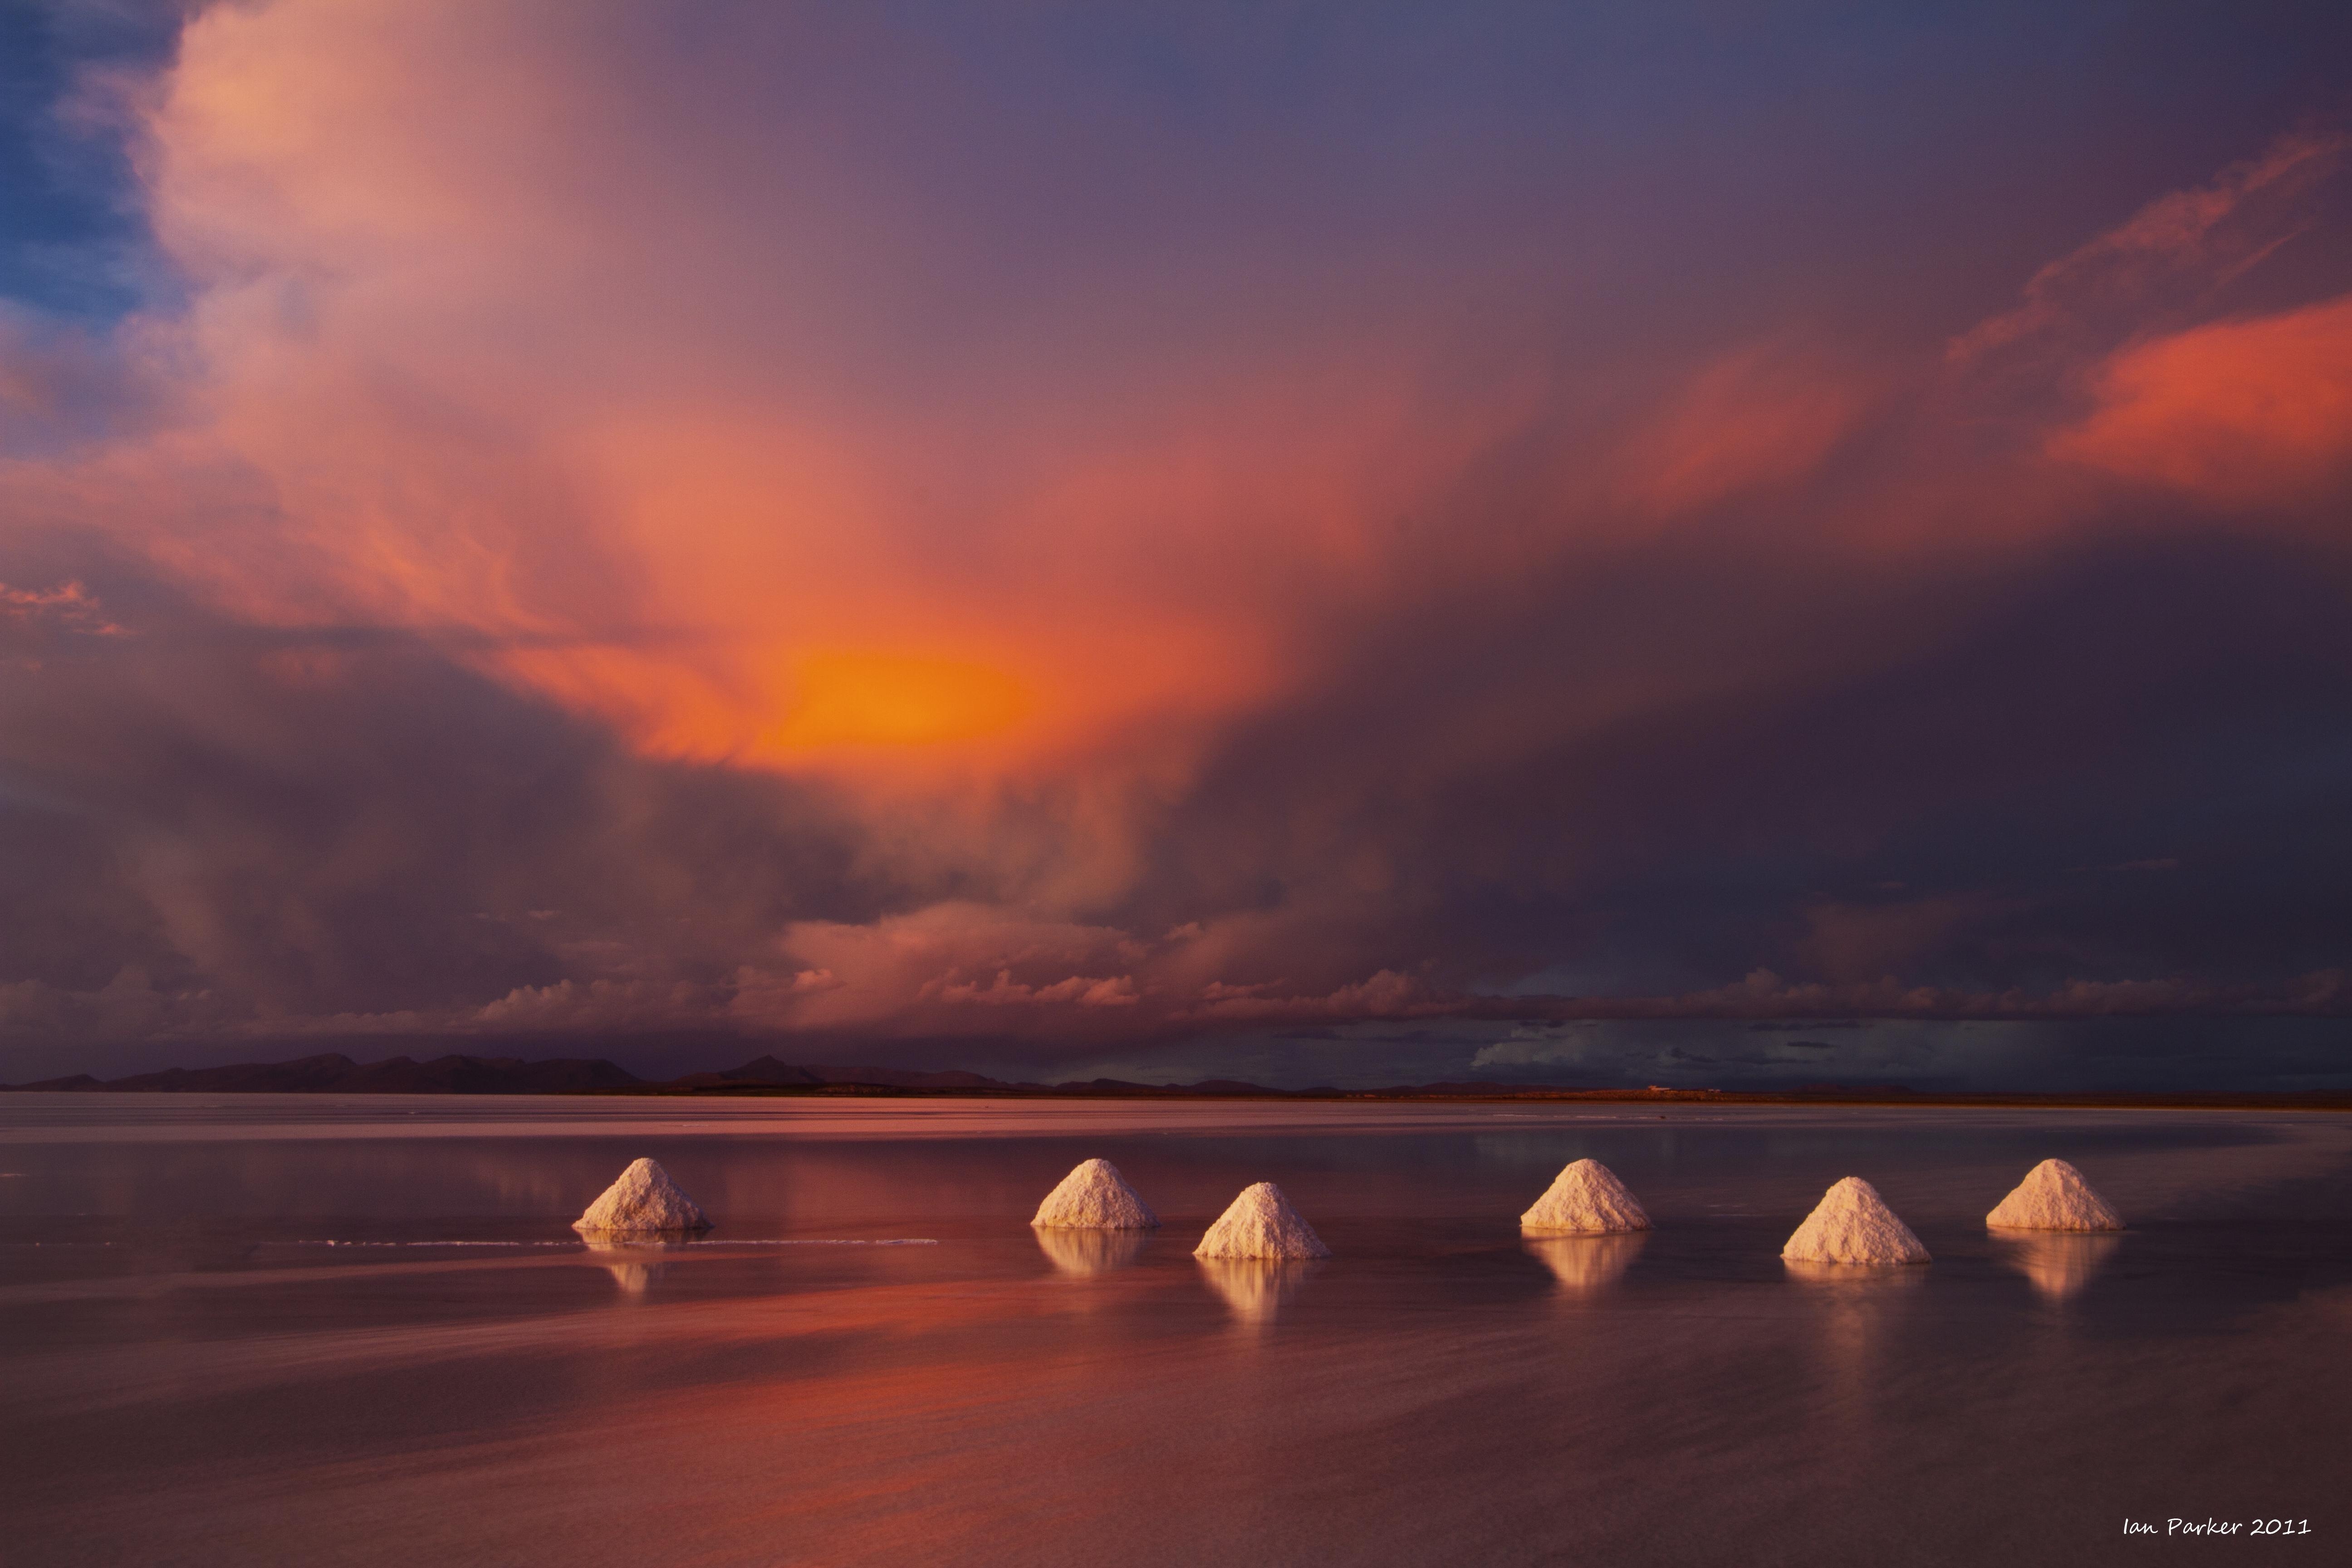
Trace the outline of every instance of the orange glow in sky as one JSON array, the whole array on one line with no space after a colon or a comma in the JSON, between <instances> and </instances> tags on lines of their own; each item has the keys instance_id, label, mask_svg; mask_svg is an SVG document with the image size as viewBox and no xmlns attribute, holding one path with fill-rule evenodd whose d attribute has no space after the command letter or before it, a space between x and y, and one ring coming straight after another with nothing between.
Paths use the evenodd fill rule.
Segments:
<instances>
[{"instance_id":1,"label":"orange glow in sky","mask_svg":"<svg viewBox=\"0 0 2352 1568\"><path fill-rule=\"evenodd\" d=\"M797 660L793 684L797 693L783 719L759 738L761 753L782 753L837 747L922 746L1001 736L1026 719L1035 705L1034 696L1022 681L1000 668L960 658L867 650L812 651Z\"/></svg>"}]
</instances>

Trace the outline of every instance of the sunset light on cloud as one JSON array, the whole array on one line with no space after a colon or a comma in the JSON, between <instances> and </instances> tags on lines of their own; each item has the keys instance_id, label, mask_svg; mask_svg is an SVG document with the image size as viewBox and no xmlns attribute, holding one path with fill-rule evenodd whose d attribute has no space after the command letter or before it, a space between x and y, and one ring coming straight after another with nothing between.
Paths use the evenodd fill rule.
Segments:
<instances>
[{"instance_id":1,"label":"sunset light on cloud","mask_svg":"<svg viewBox=\"0 0 2352 1568\"><path fill-rule=\"evenodd\" d=\"M2082 426L2054 435L2053 455L2168 484L2225 506L2322 503L2341 493L2352 463L2352 295L2273 316L2212 323L2129 347L2098 372L2098 408Z\"/></svg>"},{"instance_id":2,"label":"sunset light on cloud","mask_svg":"<svg viewBox=\"0 0 2352 1568\"><path fill-rule=\"evenodd\" d=\"M730 1032L969 1061L1189 1060L1289 1031L1444 1026L1464 1060L1518 1026L1668 1019L2335 1016L2352 1008L2345 759L2320 741L2352 712L2352 300L2341 97L2263 98L2254 65L2147 137L2034 96L2109 49L2099 23L2048 17L2011 60L1958 22L1885 23L1845 66L1789 32L1716 17L1727 62L1667 60L1671 18L1521 14L1469 22L1375 6L1353 27L1309 29L1303 11L709 7L429 0L247 0L160 10L156 45L62 72L42 121L121 151L120 302L0 305L1 849L17 868L0 1028L42 1059L211 1058L243 1038ZM1824 144L1773 90L1774 72L1887 132ZM1920 76L1902 102L1874 77L1873 50ZM1975 91L2018 68L2010 110Z\"/></svg>"}]
</instances>

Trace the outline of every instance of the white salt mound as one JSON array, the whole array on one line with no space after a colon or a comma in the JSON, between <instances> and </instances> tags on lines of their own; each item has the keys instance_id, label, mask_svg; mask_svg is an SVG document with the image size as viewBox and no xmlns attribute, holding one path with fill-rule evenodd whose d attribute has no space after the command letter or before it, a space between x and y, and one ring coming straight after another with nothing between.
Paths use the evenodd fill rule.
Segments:
<instances>
[{"instance_id":1,"label":"white salt mound","mask_svg":"<svg viewBox=\"0 0 2352 1568\"><path fill-rule=\"evenodd\" d=\"M1158 1218L1109 1161L1097 1158L1082 1162L1045 1198L1031 1223L1033 1226L1093 1229L1157 1229Z\"/></svg>"},{"instance_id":2,"label":"white salt mound","mask_svg":"<svg viewBox=\"0 0 2352 1568\"><path fill-rule=\"evenodd\" d=\"M1244 1190L1205 1235L1194 1253L1199 1258L1323 1258L1331 1254L1274 1183L1258 1183Z\"/></svg>"},{"instance_id":3,"label":"white salt mound","mask_svg":"<svg viewBox=\"0 0 2352 1568\"><path fill-rule=\"evenodd\" d=\"M1610 1169L1592 1159L1580 1159L1566 1166L1537 1203L1520 1216L1524 1229L1585 1234L1611 1234L1646 1230L1651 1225L1644 1210Z\"/></svg>"},{"instance_id":4,"label":"white salt mound","mask_svg":"<svg viewBox=\"0 0 2352 1568\"><path fill-rule=\"evenodd\" d=\"M1988 1227L2054 1231L2100 1231L2123 1229L2124 1220L2089 1184L2077 1169L2064 1160L2048 1159L2041 1163L1986 1216Z\"/></svg>"},{"instance_id":5,"label":"white salt mound","mask_svg":"<svg viewBox=\"0 0 2352 1568\"><path fill-rule=\"evenodd\" d=\"M1863 1264L1906 1264L1929 1262L1931 1257L1914 1233L1896 1216L1868 1181L1849 1176L1835 1183L1783 1247L1782 1258L1801 1262Z\"/></svg>"},{"instance_id":6,"label":"white salt mound","mask_svg":"<svg viewBox=\"0 0 2352 1568\"><path fill-rule=\"evenodd\" d=\"M642 1157L628 1166L617 1180L600 1195L572 1226L583 1233L614 1234L651 1234L693 1232L709 1229L710 1223L698 1205L681 1191L655 1160Z\"/></svg>"}]
</instances>

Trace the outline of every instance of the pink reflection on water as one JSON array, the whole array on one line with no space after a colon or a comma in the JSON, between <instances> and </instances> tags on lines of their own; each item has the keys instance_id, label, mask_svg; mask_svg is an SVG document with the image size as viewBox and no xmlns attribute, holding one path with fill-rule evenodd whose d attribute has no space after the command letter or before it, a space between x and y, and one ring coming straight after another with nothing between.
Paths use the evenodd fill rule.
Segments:
<instances>
[{"instance_id":1,"label":"pink reflection on water","mask_svg":"<svg viewBox=\"0 0 2352 1568\"><path fill-rule=\"evenodd\" d=\"M1106 1274L1133 1264L1141 1255L1150 1239L1150 1233L1139 1230L1044 1227L1033 1227L1033 1234L1041 1251L1061 1274L1081 1278Z\"/></svg>"},{"instance_id":2,"label":"pink reflection on water","mask_svg":"<svg viewBox=\"0 0 2352 1568\"><path fill-rule=\"evenodd\" d=\"M1274 1323L1285 1303L1295 1299L1307 1282L1315 1265L1309 1262L1242 1258L1204 1258L1195 1259L1204 1279L1224 1302L1237 1323L1257 1330Z\"/></svg>"},{"instance_id":3,"label":"pink reflection on water","mask_svg":"<svg viewBox=\"0 0 2352 1568\"><path fill-rule=\"evenodd\" d=\"M1545 1264L1557 1279L1561 1295L1591 1296L1610 1289L1619 1281L1648 1242L1648 1231L1620 1234L1569 1237L1524 1236L1521 1244L1525 1250Z\"/></svg>"},{"instance_id":4,"label":"pink reflection on water","mask_svg":"<svg viewBox=\"0 0 2352 1568\"><path fill-rule=\"evenodd\" d=\"M668 1247L661 1241L620 1241L597 1237L583 1237L583 1244L589 1252L597 1256L622 1291L628 1296L643 1296L665 1272L664 1260Z\"/></svg>"},{"instance_id":5,"label":"pink reflection on water","mask_svg":"<svg viewBox=\"0 0 2352 1568\"><path fill-rule=\"evenodd\" d=\"M2041 1296L2054 1301L2062 1301L2082 1291L2122 1243L2122 1237L2111 1233L1994 1232L1995 1252L2006 1265L2023 1275Z\"/></svg>"}]
</instances>

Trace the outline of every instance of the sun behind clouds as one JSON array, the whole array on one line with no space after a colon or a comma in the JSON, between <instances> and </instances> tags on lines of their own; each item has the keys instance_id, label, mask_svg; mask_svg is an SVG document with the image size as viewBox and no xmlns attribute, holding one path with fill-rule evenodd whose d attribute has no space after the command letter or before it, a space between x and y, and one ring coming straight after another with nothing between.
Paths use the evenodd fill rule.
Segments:
<instances>
[{"instance_id":1,"label":"sun behind clouds","mask_svg":"<svg viewBox=\"0 0 2352 1568\"><path fill-rule=\"evenodd\" d=\"M1034 711L1035 697L1026 683L1006 670L973 658L886 650L833 649L810 652L794 661L796 697L782 721L758 737L757 752L783 754L843 748L919 746L981 740L1005 734Z\"/></svg>"}]
</instances>

